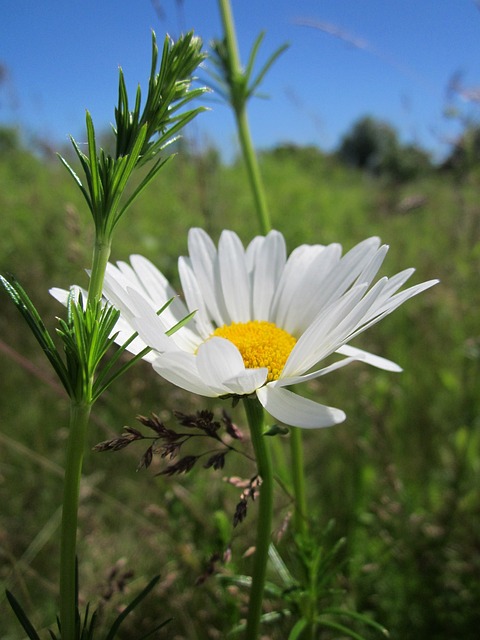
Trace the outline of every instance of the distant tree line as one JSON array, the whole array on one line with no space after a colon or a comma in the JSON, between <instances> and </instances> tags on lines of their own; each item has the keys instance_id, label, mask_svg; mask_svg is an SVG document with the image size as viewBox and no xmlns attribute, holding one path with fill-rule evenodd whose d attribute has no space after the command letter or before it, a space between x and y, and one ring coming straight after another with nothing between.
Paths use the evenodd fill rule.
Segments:
<instances>
[{"instance_id":1,"label":"distant tree line","mask_svg":"<svg viewBox=\"0 0 480 640\"><path fill-rule=\"evenodd\" d=\"M398 183L405 182L435 171L450 171L463 175L480 166L480 125L469 125L453 145L450 153L441 164L435 164L429 153L417 145L409 143L405 144L400 141L398 134L394 127L387 123L370 116L366 116L357 120L342 138L333 156L343 164L356 168L374 176L383 177ZM297 146L293 144L284 144L276 147L272 152L277 158L294 156L299 163L311 167L316 165L323 154L319 148L312 146Z\"/></svg>"},{"instance_id":2,"label":"distant tree line","mask_svg":"<svg viewBox=\"0 0 480 640\"><path fill-rule=\"evenodd\" d=\"M428 152L413 144L402 144L395 129L390 125L367 115L356 121L351 128L343 137L338 148L337 155L340 160L347 164L366 171L374 175L385 176L400 182L411 180L432 170L432 161Z\"/></svg>"}]
</instances>

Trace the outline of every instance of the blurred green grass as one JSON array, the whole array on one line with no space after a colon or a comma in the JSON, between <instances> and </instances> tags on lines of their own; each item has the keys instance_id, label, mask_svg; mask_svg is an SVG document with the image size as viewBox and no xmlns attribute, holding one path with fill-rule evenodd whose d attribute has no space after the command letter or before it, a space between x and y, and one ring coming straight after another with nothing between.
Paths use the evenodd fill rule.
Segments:
<instances>
[{"instance_id":1,"label":"blurred green grass","mask_svg":"<svg viewBox=\"0 0 480 640\"><path fill-rule=\"evenodd\" d=\"M348 561L338 580L357 610L368 612L390 630L392 639L476 639L480 622L479 367L480 183L474 173L463 180L441 171L401 186L344 166L331 157L298 151L289 154L263 153L260 158L274 226L284 233L290 251L298 244L341 242L346 250L369 235L378 235L391 246L383 271L388 275L414 265L416 282L439 276L441 284L408 303L355 342L404 366L402 374L388 374L357 363L310 385L310 394L347 412L347 422L332 429L305 433L306 473L311 515L323 526L333 519L335 538L346 536ZM233 531L229 525L240 491L222 481L223 476L252 477L255 469L239 457L229 459L223 472L195 470L183 478L154 477L158 460L149 471L135 472L142 450L87 454L80 512L81 597L104 602L106 620L159 572L161 583L123 633L131 639L154 622L174 616L163 637L182 639L222 638L240 616L246 598L236 587L223 588L213 576L196 587L212 553L222 553L231 536L233 560L219 571L248 571L255 505L249 507L248 519ZM47 363L3 291L0 298L0 581L0 626L5 640L22 638L4 598L4 588L11 589L40 626L51 624L55 614L59 513L68 403L55 387ZM92 240L90 219L71 181L57 161L41 159L18 147L0 155L0 273L12 272L25 287L51 328L62 310L48 294L48 287L86 284ZM194 155L187 151L170 162L121 223L114 241L112 260L127 259L131 253L143 253L177 284L176 257L185 253L188 227L204 226L216 240L222 228L232 228L247 242L257 230L246 178L240 164L224 166L213 149ZM144 362L137 365L94 407L90 445L119 434L124 424L135 426L135 415L154 411L169 422L173 411L223 406L190 396L160 380ZM292 505L279 489L275 523L279 528ZM414 194L424 197L421 207L403 213L398 204ZM286 637L287 620L269 633L274 640ZM290 556L289 534L279 543L280 553ZM243 425L241 406L233 411L234 420ZM135 571L124 587L122 575Z\"/></svg>"}]
</instances>

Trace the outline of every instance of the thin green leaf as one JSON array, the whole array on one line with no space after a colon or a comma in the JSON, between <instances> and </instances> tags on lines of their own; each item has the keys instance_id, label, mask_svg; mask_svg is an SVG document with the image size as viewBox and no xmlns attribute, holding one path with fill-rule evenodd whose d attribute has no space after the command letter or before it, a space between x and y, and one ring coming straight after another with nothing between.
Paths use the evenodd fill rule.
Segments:
<instances>
[{"instance_id":1,"label":"thin green leaf","mask_svg":"<svg viewBox=\"0 0 480 640\"><path fill-rule=\"evenodd\" d=\"M173 616L172 618L169 618L153 629L145 635L138 639L141 640L146 640L146 639L151 637L154 633L164 627L173 620Z\"/></svg>"},{"instance_id":2,"label":"thin green leaf","mask_svg":"<svg viewBox=\"0 0 480 640\"><path fill-rule=\"evenodd\" d=\"M303 618L297 621L297 622L291 630L289 636L288 635L288 640L297 640L302 637L301 636L302 632L304 631L307 626L307 622L308 621Z\"/></svg>"},{"instance_id":3,"label":"thin green leaf","mask_svg":"<svg viewBox=\"0 0 480 640\"><path fill-rule=\"evenodd\" d=\"M106 640L113 640L120 626L129 613L134 610L137 605L146 597L159 581L160 576L155 576L147 585L135 599L124 609L116 619L113 624L110 630L105 639Z\"/></svg>"},{"instance_id":4,"label":"thin green leaf","mask_svg":"<svg viewBox=\"0 0 480 640\"><path fill-rule=\"evenodd\" d=\"M90 164L88 158L80 149L74 138L70 135L70 140L84 171L89 189L87 189L82 182L80 187L89 208L95 221L95 213L94 204L91 198L90 189L91 191ZM61 159L77 183L78 178L71 168Z\"/></svg>"},{"instance_id":5,"label":"thin green leaf","mask_svg":"<svg viewBox=\"0 0 480 640\"><path fill-rule=\"evenodd\" d=\"M248 90L248 97L252 96L256 89L261 83L269 70L274 63L279 57L289 46L288 44L284 44L275 51L268 59L264 65L254 81L250 86Z\"/></svg>"},{"instance_id":6,"label":"thin green leaf","mask_svg":"<svg viewBox=\"0 0 480 640\"><path fill-rule=\"evenodd\" d=\"M90 172L90 164L89 159L87 155L83 153L74 138L70 135L70 140L75 151L79 159L83 169L88 179Z\"/></svg>"},{"instance_id":7,"label":"thin green leaf","mask_svg":"<svg viewBox=\"0 0 480 640\"><path fill-rule=\"evenodd\" d=\"M124 374L128 370L148 353L151 351L151 347L147 347L123 365L109 378L104 382L95 381L92 392L92 403L96 401L111 385L114 382ZM104 380L105 376L101 378Z\"/></svg>"},{"instance_id":8,"label":"thin green leaf","mask_svg":"<svg viewBox=\"0 0 480 640\"><path fill-rule=\"evenodd\" d=\"M40 636L37 633L31 622L30 622L23 609L16 599L10 591L6 590L6 596L19 622L23 628L27 635L30 640L41 640Z\"/></svg>"},{"instance_id":9,"label":"thin green leaf","mask_svg":"<svg viewBox=\"0 0 480 640\"><path fill-rule=\"evenodd\" d=\"M180 118L177 123L168 130L160 139L162 142L167 139L173 136L182 129L194 118L200 113L208 110L208 107L200 107L189 112L184 113Z\"/></svg>"},{"instance_id":10,"label":"thin green leaf","mask_svg":"<svg viewBox=\"0 0 480 640\"><path fill-rule=\"evenodd\" d=\"M202 86L196 89L190 90L186 96L182 99L177 101L169 108L168 112L170 116L190 102L194 99L202 97L205 93L209 93L212 91L207 87ZM205 107L199 107L194 109L195 111L200 112L207 110L209 110Z\"/></svg>"},{"instance_id":11,"label":"thin green leaf","mask_svg":"<svg viewBox=\"0 0 480 640\"><path fill-rule=\"evenodd\" d=\"M95 212L100 208L103 197L103 191L101 184L96 145L95 132L92 118L88 110L86 113L86 122L87 136L91 177L91 197Z\"/></svg>"},{"instance_id":12,"label":"thin green leaf","mask_svg":"<svg viewBox=\"0 0 480 640\"><path fill-rule=\"evenodd\" d=\"M364 637L354 631L343 625L339 623L329 620L323 619L321 615L316 618L316 622L325 627L329 628L334 629L355 640L368 640Z\"/></svg>"},{"instance_id":13,"label":"thin green leaf","mask_svg":"<svg viewBox=\"0 0 480 640\"><path fill-rule=\"evenodd\" d=\"M331 608L323 609L321 614L330 615L335 615L349 617L375 629L387 637L390 635L387 629L378 623L368 616L354 611L348 610L343 609L339 607L333 607Z\"/></svg>"},{"instance_id":14,"label":"thin green leaf","mask_svg":"<svg viewBox=\"0 0 480 640\"><path fill-rule=\"evenodd\" d=\"M281 611L277 611L266 613L261 616L260 621L263 624L272 624L291 616L291 612L287 609ZM246 622L241 622L230 630L228 636L240 634L238 633L245 631L246 627Z\"/></svg>"},{"instance_id":15,"label":"thin green leaf","mask_svg":"<svg viewBox=\"0 0 480 640\"><path fill-rule=\"evenodd\" d=\"M115 226L120 218L121 218L133 202L143 191L148 185L156 176L159 172L162 167L174 156L172 155L166 157L159 160L142 181L123 205L119 212L116 216L115 221L113 226Z\"/></svg>"},{"instance_id":16,"label":"thin green leaf","mask_svg":"<svg viewBox=\"0 0 480 640\"><path fill-rule=\"evenodd\" d=\"M102 395L111 384L152 350L151 347L147 347L137 354L124 364L106 380L108 374L119 359L122 356L134 339L138 337L138 332L135 332L121 345L113 356L109 360L105 367L97 378L93 387L92 400L94 402ZM169 330L168 335L177 331L195 315L195 310ZM172 297L156 312L158 316L173 302L174 298ZM114 336L110 339L114 342Z\"/></svg>"},{"instance_id":17,"label":"thin green leaf","mask_svg":"<svg viewBox=\"0 0 480 640\"><path fill-rule=\"evenodd\" d=\"M265 36L265 32L263 30L257 37L254 43L250 52L244 75L248 84L248 81L251 76L258 51L261 44Z\"/></svg>"},{"instance_id":18,"label":"thin green leaf","mask_svg":"<svg viewBox=\"0 0 480 640\"><path fill-rule=\"evenodd\" d=\"M110 210L112 217L110 224L109 231L113 230L119 218L113 215L117 208L121 197L128 181L137 163L145 141L147 133L147 128L145 124L139 131L134 144L128 156L118 159L117 161L119 168L116 173L110 189L114 195L110 204Z\"/></svg>"},{"instance_id":19,"label":"thin green leaf","mask_svg":"<svg viewBox=\"0 0 480 640\"><path fill-rule=\"evenodd\" d=\"M84 188L82 183L79 177L75 171L70 165L65 158L58 153L57 152L57 156L59 159L69 172L77 184L82 190L87 197L88 193Z\"/></svg>"},{"instance_id":20,"label":"thin green leaf","mask_svg":"<svg viewBox=\"0 0 480 640\"><path fill-rule=\"evenodd\" d=\"M17 281L11 276L10 281L0 275L0 280L13 302L24 318L51 364L64 387L70 396L71 387L66 367L60 355L37 310L25 291Z\"/></svg>"},{"instance_id":21,"label":"thin green leaf","mask_svg":"<svg viewBox=\"0 0 480 640\"><path fill-rule=\"evenodd\" d=\"M177 323L171 328L167 331L165 333L169 336L173 335L176 332L185 325L192 319L196 312L196 310L194 310L184 318Z\"/></svg>"},{"instance_id":22,"label":"thin green leaf","mask_svg":"<svg viewBox=\"0 0 480 640\"><path fill-rule=\"evenodd\" d=\"M273 543L271 543L269 547L269 558L281 579L286 589L287 588L291 588L297 586L297 583L291 574L288 569Z\"/></svg>"}]
</instances>

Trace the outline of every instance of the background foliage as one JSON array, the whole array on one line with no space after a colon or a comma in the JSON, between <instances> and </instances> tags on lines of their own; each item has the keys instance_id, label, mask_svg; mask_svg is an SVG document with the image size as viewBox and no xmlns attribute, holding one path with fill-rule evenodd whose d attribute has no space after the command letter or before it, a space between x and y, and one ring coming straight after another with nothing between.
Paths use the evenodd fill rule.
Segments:
<instances>
[{"instance_id":1,"label":"background foliage","mask_svg":"<svg viewBox=\"0 0 480 640\"><path fill-rule=\"evenodd\" d=\"M406 305L362 337L356 344L399 362L406 370L398 376L356 364L310 385L312 395L347 412L347 422L334 428L305 434L309 505L318 505L311 515L321 529L333 521L325 545L346 537L335 587L345 590L351 605L371 614L398 639L476 639L480 622L480 521L479 394L480 334L478 326L480 253L480 192L475 135L468 133L463 157L458 149L443 167L433 167L419 150L420 170L411 173L356 162L342 163L342 152L328 157L315 148L281 147L261 153L261 166L275 226L285 234L290 251L296 244L341 241L346 250L368 235L378 235L391 246L384 271L389 275L411 265L417 267L416 282L439 276L441 284ZM219 555L214 569L222 576L248 571L248 550L253 538L254 503L249 505L246 520L233 530L231 522L241 490L224 480L231 476L249 478L256 472L245 458L229 454L224 470L196 469L184 477L154 477L164 464L156 459L148 471L135 472L143 450L132 447L116 453L90 453L86 459L80 516L81 590L98 596L107 619L159 572L162 580L123 633L126 639L173 615L163 637L192 640L224 637L246 606L245 592L209 574L213 554ZM49 610L56 587L56 530L60 523L61 479L65 443L67 402L12 304L0 293L0 580L0 626L4 640L21 638L3 595L5 587L15 591L31 612L36 604L37 624L50 624L56 612ZM90 219L68 175L56 160L26 151L13 131L0 132L0 272L14 272L46 319L63 312L47 292L49 287L88 282L83 270L90 260ZM223 165L213 148L195 154L184 141L177 158L168 164L119 226L111 259L126 259L131 252L147 255L176 283L176 256L186 253L186 230L191 226L202 226L217 239L221 228L234 228L246 242L253 236L250 194L241 165ZM172 410L195 411L208 405L162 381L142 362L96 404L90 437L91 445L120 434L123 425L138 426L134 417L154 411L169 424L173 424ZM279 489L275 515L280 553L290 556L288 521L290 497ZM272 627L270 638L280 640L291 625L288 619ZM242 429L243 415L240 407L230 413ZM218 414L223 404L211 404Z\"/></svg>"}]
</instances>

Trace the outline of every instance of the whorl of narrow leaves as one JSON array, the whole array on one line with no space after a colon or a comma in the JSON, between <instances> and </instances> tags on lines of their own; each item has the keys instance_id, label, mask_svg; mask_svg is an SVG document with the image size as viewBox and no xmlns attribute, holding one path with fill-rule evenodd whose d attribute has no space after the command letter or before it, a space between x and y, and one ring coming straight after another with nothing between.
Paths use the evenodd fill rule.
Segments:
<instances>
[{"instance_id":1,"label":"whorl of narrow leaves","mask_svg":"<svg viewBox=\"0 0 480 640\"><path fill-rule=\"evenodd\" d=\"M280 55L288 48L287 44L282 45L270 56L255 77L252 77L260 46L266 33L261 32L254 43L244 71L236 66L231 50L232 44L228 39L212 41L212 52L210 58L217 71L209 70L209 74L214 81L213 87L216 93L232 106L236 112L240 112L244 109L247 102L257 91L271 67Z\"/></svg>"},{"instance_id":2,"label":"whorl of narrow leaves","mask_svg":"<svg viewBox=\"0 0 480 640\"><path fill-rule=\"evenodd\" d=\"M158 51L155 35L152 31L152 61L146 103L141 111L141 89L137 88L133 111L130 107L123 73L120 68L118 105L115 111L115 126L113 130L116 140L116 149L114 157L101 148L97 149L94 126L90 113L86 113L86 122L88 154L83 153L78 143L71 137L72 144L85 176L84 182L64 158L60 158L82 192L93 217L98 238L107 243L111 240L112 232L119 220L131 204L156 175L171 155L159 154L167 145L174 141L183 127L205 108L199 107L185 111L181 111L187 104L207 91L204 87L192 89L193 73L206 56L201 50L203 42L190 32L173 42L167 35L164 42L160 67L157 73ZM126 186L134 170L150 161L154 163L139 184L124 202L122 198Z\"/></svg>"},{"instance_id":3,"label":"whorl of narrow leaves","mask_svg":"<svg viewBox=\"0 0 480 640\"><path fill-rule=\"evenodd\" d=\"M141 102L141 89L137 88L134 109L130 110L123 73L120 68L119 75L119 94L118 105L115 111L116 127L115 131L117 144L116 149L117 158L130 153L142 128L146 127L145 141L140 151L140 164L145 163L158 153L173 136L202 109L197 108L190 111L177 114L180 109L193 99L199 97L205 92L205 88L191 88L194 73L207 55L201 51L203 42L191 32L181 37L175 42L167 35L164 42L160 67L157 74L158 50L154 31L152 33L152 54L151 69L147 96L143 112L140 114Z\"/></svg>"},{"instance_id":4,"label":"whorl of narrow leaves","mask_svg":"<svg viewBox=\"0 0 480 640\"><path fill-rule=\"evenodd\" d=\"M67 304L67 320L58 319L57 334L63 344L63 350L57 347L33 303L19 283L11 276L7 278L0 275L0 282L4 287L11 299L26 321L68 394L73 400L92 402L101 394L118 375L118 371L113 374L112 366L124 350L123 346L117 351L116 358L110 360L101 371L100 366L106 353L115 340L113 331L119 315L119 311L108 305L102 306L99 302L89 305L85 305L81 293L77 295L70 294Z\"/></svg>"}]
</instances>

